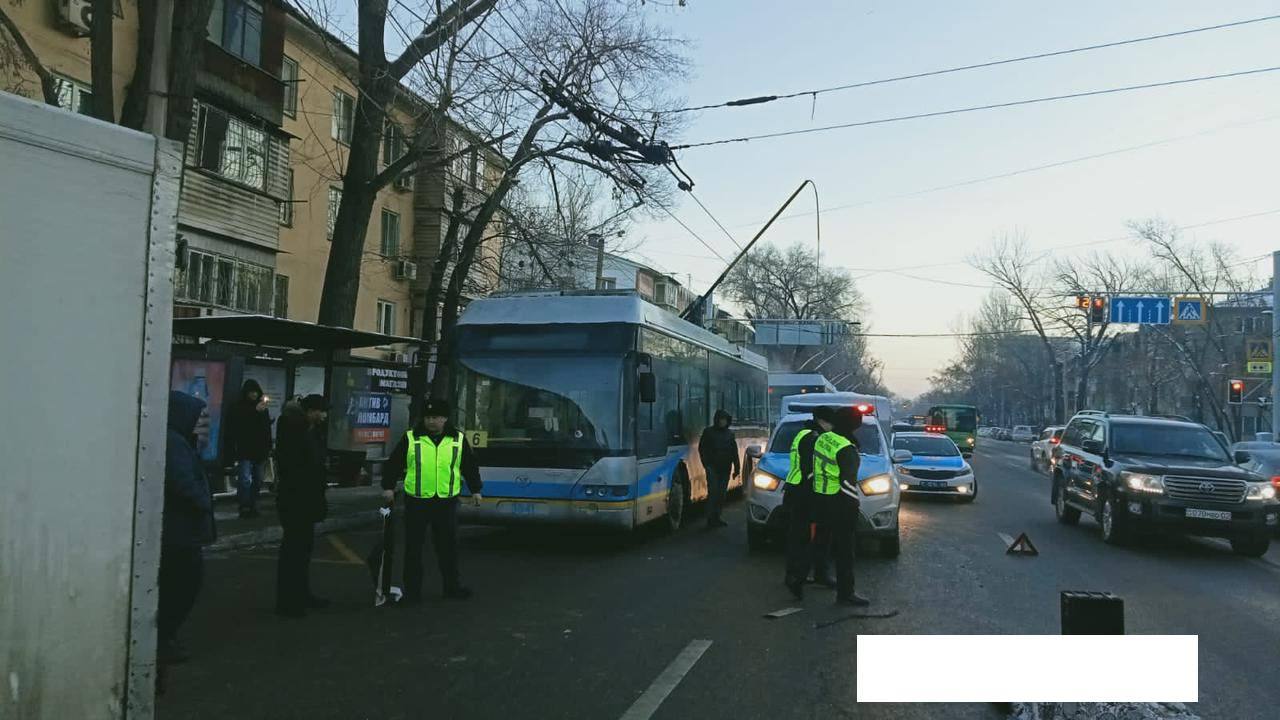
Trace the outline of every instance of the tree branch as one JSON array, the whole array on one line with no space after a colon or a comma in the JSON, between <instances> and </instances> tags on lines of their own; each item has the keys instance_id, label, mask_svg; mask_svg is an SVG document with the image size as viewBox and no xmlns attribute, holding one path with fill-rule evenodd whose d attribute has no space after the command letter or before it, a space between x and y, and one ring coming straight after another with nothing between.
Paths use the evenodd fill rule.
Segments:
<instances>
[{"instance_id":1,"label":"tree branch","mask_svg":"<svg viewBox=\"0 0 1280 720\"><path fill-rule=\"evenodd\" d=\"M43 98L46 103L55 107L59 106L58 89L58 83L55 77L42 63L15 23L8 15L3 8L0 8L0 23L12 38L17 46L26 63L38 77L41 85Z\"/></svg>"}]
</instances>

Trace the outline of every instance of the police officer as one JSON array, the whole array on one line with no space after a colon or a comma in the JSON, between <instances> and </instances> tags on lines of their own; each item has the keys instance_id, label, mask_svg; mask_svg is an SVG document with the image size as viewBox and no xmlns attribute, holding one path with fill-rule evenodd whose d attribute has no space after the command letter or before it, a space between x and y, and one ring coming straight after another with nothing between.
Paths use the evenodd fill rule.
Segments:
<instances>
[{"instance_id":1,"label":"police officer","mask_svg":"<svg viewBox=\"0 0 1280 720\"><path fill-rule=\"evenodd\" d=\"M784 583L798 601L803 598L803 585L812 565L815 582L834 588L835 584L829 576L827 566L830 538L828 530L825 525L811 537L811 527L815 520L815 507L813 487L813 448L819 436L832 429L833 408L822 406L813 410L813 417L797 434L791 444L789 469L785 481L783 499L787 520L787 559Z\"/></svg>"},{"instance_id":2,"label":"police officer","mask_svg":"<svg viewBox=\"0 0 1280 720\"><path fill-rule=\"evenodd\" d=\"M441 574L444 598L463 599L471 597L471 591L460 584L456 542L458 501L464 481L470 491L471 502L480 504L482 483L474 454L461 431L449 423L450 408L447 400L430 399L425 402L422 417L405 434L392 452L384 468L382 483L385 499L391 501L394 489L402 489L405 496L405 559L403 604L419 604L422 600L422 553L427 527L431 526L433 544Z\"/></svg>"},{"instance_id":3,"label":"police officer","mask_svg":"<svg viewBox=\"0 0 1280 720\"><path fill-rule=\"evenodd\" d=\"M862 415L852 408L838 408L835 413L832 429L819 436L815 443L813 452L814 476L813 484L819 523L829 529L837 574L837 603L859 606L867 606L870 601L854 592L854 555L855 527L860 505L857 487L860 457L854 434L861 425Z\"/></svg>"}]
</instances>

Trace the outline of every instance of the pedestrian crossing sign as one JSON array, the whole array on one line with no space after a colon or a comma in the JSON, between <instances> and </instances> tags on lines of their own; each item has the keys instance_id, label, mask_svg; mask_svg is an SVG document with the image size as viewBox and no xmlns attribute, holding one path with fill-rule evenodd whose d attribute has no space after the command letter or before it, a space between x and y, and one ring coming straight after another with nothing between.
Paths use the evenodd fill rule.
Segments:
<instances>
[{"instance_id":1,"label":"pedestrian crossing sign","mask_svg":"<svg viewBox=\"0 0 1280 720\"><path fill-rule=\"evenodd\" d=\"M1203 298L1197 297L1175 297L1174 302L1174 313L1173 322L1179 324L1204 324L1207 320L1207 306Z\"/></svg>"},{"instance_id":2,"label":"pedestrian crossing sign","mask_svg":"<svg viewBox=\"0 0 1280 720\"><path fill-rule=\"evenodd\" d=\"M1270 362L1272 358L1271 342L1266 339L1251 339L1247 341L1247 351L1246 362Z\"/></svg>"}]
</instances>

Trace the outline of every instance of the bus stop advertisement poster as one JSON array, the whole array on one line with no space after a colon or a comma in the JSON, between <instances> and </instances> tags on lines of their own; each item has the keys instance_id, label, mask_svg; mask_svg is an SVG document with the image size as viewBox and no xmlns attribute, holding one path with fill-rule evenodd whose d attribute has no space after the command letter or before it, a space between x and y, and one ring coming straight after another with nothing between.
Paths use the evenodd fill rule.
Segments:
<instances>
[{"instance_id":1,"label":"bus stop advertisement poster","mask_svg":"<svg viewBox=\"0 0 1280 720\"><path fill-rule=\"evenodd\" d=\"M209 425L209 443L200 449L201 459L211 463L217 461L219 447L226 374L226 362L220 361L185 359L173 359L171 369L171 389L189 394L206 402Z\"/></svg>"},{"instance_id":2,"label":"bus stop advertisement poster","mask_svg":"<svg viewBox=\"0 0 1280 720\"><path fill-rule=\"evenodd\" d=\"M402 369L368 366L335 366L332 371L329 445L331 450L365 451L370 459L383 457L394 444L393 440L407 428L409 419L408 372Z\"/></svg>"}]
</instances>

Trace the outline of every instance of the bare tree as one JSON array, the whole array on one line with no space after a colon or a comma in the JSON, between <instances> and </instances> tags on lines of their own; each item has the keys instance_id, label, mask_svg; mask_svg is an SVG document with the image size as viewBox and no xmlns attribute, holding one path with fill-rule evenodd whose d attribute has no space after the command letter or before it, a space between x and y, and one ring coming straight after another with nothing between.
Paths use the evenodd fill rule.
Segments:
<instances>
[{"instance_id":1,"label":"bare tree","mask_svg":"<svg viewBox=\"0 0 1280 720\"><path fill-rule=\"evenodd\" d=\"M1053 422L1062 423L1065 418L1065 402L1062 363L1050 334L1051 320L1045 311L1055 303L1051 290L1047 290L1044 276L1038 267L1038 260L1029 249L1026 236L1019 231L996 238L989 250L970 259L970 265L984 274L1012 296L1024 313L1024 317L1041 341L1045 364L1051 379L1053 390Z\"/></svg>"}]
</instances>

